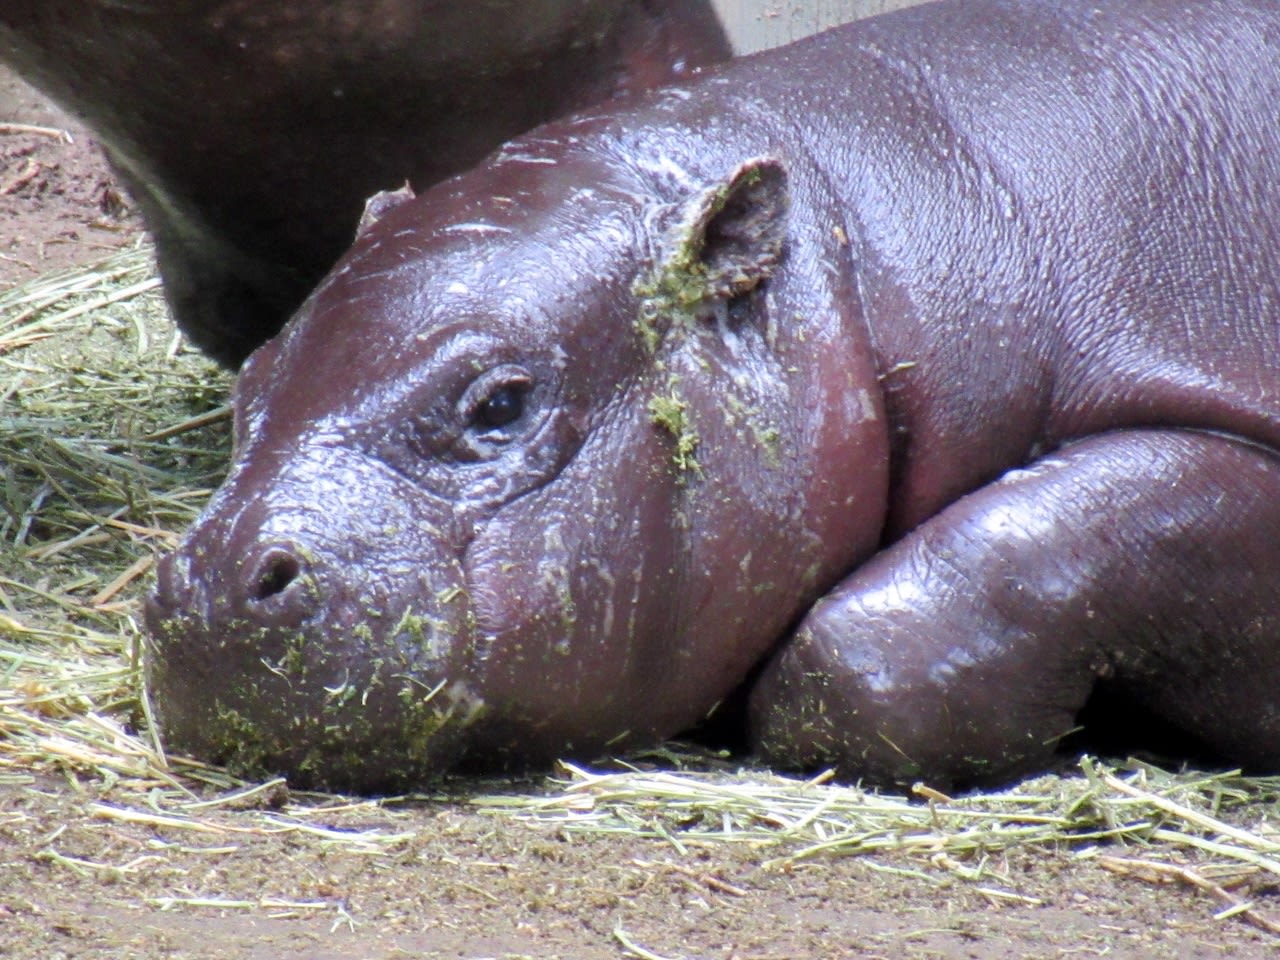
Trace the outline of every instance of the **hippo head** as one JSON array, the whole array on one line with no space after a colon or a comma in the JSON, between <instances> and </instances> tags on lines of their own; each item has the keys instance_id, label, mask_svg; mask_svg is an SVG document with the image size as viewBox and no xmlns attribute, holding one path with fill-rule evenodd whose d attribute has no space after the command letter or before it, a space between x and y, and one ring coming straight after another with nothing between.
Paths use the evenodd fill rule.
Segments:
<instances>
[{"instance_id":1,"label":"hippo head","mask_svg":"<svg viewBox=\"0 0 1280 960\"><path fill-rule=\"evenodd\" d=\"M400 204L381 203L353 247L281 336L253 354L235 389L236 446L230 475L174 554L163 561L148 609L148 685L169 747L248 770L286 773L300 783L374 791L407 787L452 768L510 768L652 742L693 724L744 679L818 593L875 543L884 492L883 427L856 301L837 272L813 258L847 256L842 243L789 226L789 176L777 159L735 158L707 177L622 162L606 153L547 148L507 151L480 169ZM785 267L796 246L813 245L799 270Z\"/></svg>"}]
</instances>

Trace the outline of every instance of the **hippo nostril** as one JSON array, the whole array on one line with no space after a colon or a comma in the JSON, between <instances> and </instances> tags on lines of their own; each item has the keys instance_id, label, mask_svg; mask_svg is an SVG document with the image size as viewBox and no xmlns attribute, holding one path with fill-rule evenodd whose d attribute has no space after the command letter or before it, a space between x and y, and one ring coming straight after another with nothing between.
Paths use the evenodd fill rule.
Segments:
<instances>
[{"instance_id":1,"label":"hippo nostril","mask_svg":"<svg viewBox=\"0 0 1280 960\"><path fill-rule=\"evenodd\" d=\"M315 613L319 595L315 571L304 552L290 544L272 543L262 547L246 565L239 609L229 608L230 614L241 613L262 626L283 629L294 629Z\"/></svg>"},{"instance_id":2,"label":"hippo nostril","mask_svg":"<svg viewBox=\"0 0 1280 960\"><path fill-rule=\"evenodd\" d=\"M271 550L262 560L258 567L256 576L252 583L251 598L256 601L264 601L283 592L298 579L302 571L300 562L294 555L282 550Z\"/></svg>"}]
</instances>

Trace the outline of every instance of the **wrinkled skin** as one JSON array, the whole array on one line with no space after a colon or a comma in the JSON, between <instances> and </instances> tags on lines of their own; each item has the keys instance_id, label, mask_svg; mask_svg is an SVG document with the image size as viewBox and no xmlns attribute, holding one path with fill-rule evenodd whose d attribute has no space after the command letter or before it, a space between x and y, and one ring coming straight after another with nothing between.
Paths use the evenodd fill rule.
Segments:
<instances>
[{"instance_id":1,"label":"wrinkled skin","mask_svg":"<svg viewBox=\"0 0 1280 960\"><path fill-rule=\"evenodd\" d=\"M611 97L652 87L728 57L729 48L707 0L488 0L473 3L432 0L183 0L5 0L0 5L0 57L89 123L102 139L156 239L160 269L177 322L201 348L231 367L274 334L351 242L365 197L410 182L418 190L472 165L499 144L536 124Z\"/></svg>"},{"instance_id":2,"label":"wrinkled skin","mask_svg":"<svg viewBox=\"0 0 1280 960\"><path fill-rule=\"evenodd\" d=\"M161 573L149 608L151 689L170 747L314 782L374 791L410 785L451 767L506 767L648 743L695 723L750 675L750 738L767 760L890 783L985 784L1042 767L1091 702L1105 693L1115 725L1150 718L1224 762L1280 769L1280 390L1280 125L1280 9L1267 0L1181 6L1149 0L1046 3L974 0L936 4L843 29L732 65L686 88L543 128L417 200L385 199L353 248L282 335L253 356L236 390L238 444L231 476Z\"/></svg>"}]
</instances>

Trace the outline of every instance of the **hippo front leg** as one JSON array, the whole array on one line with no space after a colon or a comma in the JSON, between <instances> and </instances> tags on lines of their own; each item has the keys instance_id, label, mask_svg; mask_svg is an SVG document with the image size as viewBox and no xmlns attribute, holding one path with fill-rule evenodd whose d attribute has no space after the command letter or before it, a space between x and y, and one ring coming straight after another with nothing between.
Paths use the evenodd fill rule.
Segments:
<instances>
[{"instance_id":1,"label":"hippo front leg","mask_svg":"<svg viewBox=\"0 0 1280 960\"><path fill-rule=\"evenodd\" d=\"M1101 679L1136 710L1159 719L1231 762L1275 769L1280 760L1280 461L1275 454L1222 436L1179 431L1127 431L1087 438L983 488L950 506L862 566L815 606L751 692L752 739L770 762L796 766L834 765L842 775L884 783L928 782L941 787L999 781L1043 766Z\"/></svg>"}]
</instances>

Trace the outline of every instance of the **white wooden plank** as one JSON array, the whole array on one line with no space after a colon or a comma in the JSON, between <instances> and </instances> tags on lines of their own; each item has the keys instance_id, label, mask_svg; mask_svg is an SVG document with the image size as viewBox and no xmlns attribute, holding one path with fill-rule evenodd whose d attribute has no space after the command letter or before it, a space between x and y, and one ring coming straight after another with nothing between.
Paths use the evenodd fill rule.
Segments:
<instances>
[{"instance_id":1,"label":"white wooden plank","mask_svg":"<svg viewBox=\"0 0 1280 960\"><path fill-rule=\"evenodd\" d=\"M784 44L827 28L856 19L916 4L924 0L712 0L738 53L744 53Z\"/></svg>"}]
</instances>

